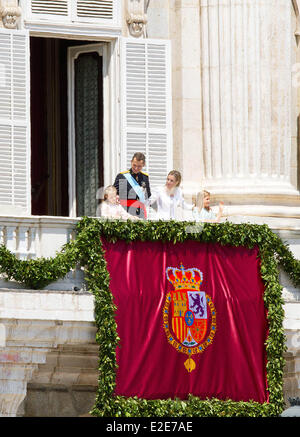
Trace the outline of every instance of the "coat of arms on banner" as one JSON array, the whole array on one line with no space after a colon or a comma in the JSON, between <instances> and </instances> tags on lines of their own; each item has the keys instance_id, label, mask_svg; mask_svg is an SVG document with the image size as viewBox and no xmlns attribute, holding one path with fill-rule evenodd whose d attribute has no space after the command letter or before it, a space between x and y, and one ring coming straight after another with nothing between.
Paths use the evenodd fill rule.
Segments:
<instances>
[{"instance_id":1,"label":"coat of arms on banner","mask_svg":"<svg viewBox=\"0 0 300 437\"><path fill-rule=\"evenodd\" d=\"M166 333L168 341L177 351L189 355L184 364L188 372L194 370L196 366L195 362L190 356L201 353L212 343L216 330L216 311L211 297L204 291L200 291L200 286L203 280L203 273L197 268L193 268L185 269L181 263L180 268L174 267L168 267L166 270L167 279L172 283L174 290L167 294L163 311L163 315L164 329Z\"/></svg>"}]
</instances>

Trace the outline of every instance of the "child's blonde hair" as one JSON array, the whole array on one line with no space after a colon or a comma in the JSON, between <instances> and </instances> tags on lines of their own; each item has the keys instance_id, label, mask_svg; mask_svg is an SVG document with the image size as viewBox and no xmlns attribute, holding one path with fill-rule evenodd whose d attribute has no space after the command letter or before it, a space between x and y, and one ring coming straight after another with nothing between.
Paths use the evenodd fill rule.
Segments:
<instances>
[{"instance_id":1,"label":"child's blonde hair","mask_svg":"<svg viewBox=\"0 0 300 437\"><path fill-rule=\"evenodd\" d=\"M197 193L196 200L196 206L201 210L203 207L203 203L204 197L209 196L210 196L210 192L204 189L204 190L201 191Z\"/></svg>"},{"instance_id":2,"label":"child's blonde hair","mask_svg":"<svg viewBox=\"0 0 300 437\"><path fill-rule=\"evenodd\" d=\"M104 201L107 200L108 196L109 193L113 192L117 193L117 190L115 186L111 185L110 185L106 187L104 191L104 198L103 196Z\"/></svg>"}]
</instances>

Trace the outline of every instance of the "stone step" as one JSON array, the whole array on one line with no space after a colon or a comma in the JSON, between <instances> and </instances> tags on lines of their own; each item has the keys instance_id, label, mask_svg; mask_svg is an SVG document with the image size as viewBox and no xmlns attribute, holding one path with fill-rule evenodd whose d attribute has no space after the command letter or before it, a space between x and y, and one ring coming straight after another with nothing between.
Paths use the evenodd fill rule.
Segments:
<instances>
[{"instance_id":1,"label":"stone step","mask_svg":"<svg viewBox=\"0 0 300 437\"><path fill-rule=\"evenodd\" d=\"M92 294L88 292L80 293L73 291L51 290L41 290L7 289L0 288L0 318L15 319L41 320L80 321L94 321L94 298Z\"/></svg>"}]
</instances>

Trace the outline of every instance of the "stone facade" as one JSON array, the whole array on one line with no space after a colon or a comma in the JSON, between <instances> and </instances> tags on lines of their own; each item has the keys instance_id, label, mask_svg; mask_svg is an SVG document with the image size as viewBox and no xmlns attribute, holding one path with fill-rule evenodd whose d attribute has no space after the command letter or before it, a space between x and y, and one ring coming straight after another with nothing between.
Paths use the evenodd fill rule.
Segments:
<instances>
[{"instance_id":1,"label":"stone facade","mask_svg":"<svg viewBox=\"0 0 300 437\"><path fill-rule=\"evenodd\" d=\"M0 359L0 416L76 416L88 414L93 405L97 388L98 374L98 360L99 350L95 340L96 329L94 321L94 313L93 296L89 293L49 291L10 290L0 289L0 298L1 336Z\"/></svg>"},{"instance_id":2,"label":"stone facade","mask_svg":"<svg viewBox=\"0 0 300 437\"><path fill-rule=\"evenodd\" d=\"M95 341L96 328L94 323L93 296L89 293L46 291L2 290L0 292L1 338L0 353L0 416L47 417L69 417L88 416L94 404L98 383L98 362L99 348ZM300 338L298 326L299 322L299 305L285 303L286 319L285 323L288 351L285 355L286 363L284 374L284 395L288 407L288 397L300 396L299 384L300 378L300 353L299 348Z\"/></svg>"},{"instance_id":3,"label":"stone facade","mask_svg":"<svg viewBox=\"0 0 300 437\"><path fill-rule=\"evenodd\" d=\"M45 364L40 364L34 376L27 384L27 393L25 398L18 410L17 414L26 417L77 417L88 416L94 405L98 386L98 360L99 350L97 344L70 344L58 346L56 350L49 352Z\"/></svg>"},{"instance_id":4,"label":"stone facade","mask_svg":"<svg viewBox=\"0 0 300 437\"><path fill-rule=\"evenodd\" d=\"M292 206L299 207L296 131L297 127L298 87L292 86L291 73L299 55L295 34L296 18L292 2L266 0L262 1L196 0L173 0L166 5L164 1L149 2L147 31L148 37L169 38L172 43L172 55L174 166L182 171L186 192L195 192L202 186L210 189L215 196L226 201L229 213L231 205L248 205L248 214L253 215L254 205ZM299 208L293 212L299 217ZM267 209L263 215L268 216Z\"/></svg>"},{"instance_id":5,"label":"stone facade","mask_svg":"<svg viewBox=\"0 0 300 437\"><path fill-rule=\"evenodd\" d=\"M65 27L60 22L53 24L43 20L28 27L32 35L91 40L103 33L102 40L112 42L108 53L117 52L118 38L125 35L134 41L148 38L170 40L172 49L172 105L173 167L182 171L184 195L190 200L203 187L212 191L212 202L225 201L224 218L235 222L266 223L288 243L296 258L300 260L300 179L299 164L300 59L299 46L300 24L298 0L144 0L122 0L120 28L103 29L94 22L89 22L83 30L82 24L69 22ZM74 416L87 415L92 406L97 387L97 366L98 348L95 342L95 330L93 310L93 297L82 289L82 276L74 281L73 272L67 280L51 284L51 289L32 292L11 284L0 283L0 416ZM64 219L21 217L17 220L13 212L1 225L1 239L17 256L52 256L69 237L75 223ZM285 303L285 328L288 346L284 382L285 399L300 395L300 290L293 287L282 271L280 275ZM0 0L0 29L26 29L25 8L28 2L13 0ZM119 53L109 70L110 94L116 95L115 102L119 102L117 72ZM112 129L108 136L112 150L118 136ZM118 150L114 156L108 153L109 161L117 162ZM29 237L34 244L23 252ZM54 240L51 233L54 227L58 230ZM81 289L80 293L74 291L74 285Z\"/></svg>"},{"instance_id":6,"label":"stone facade","mask_svg":"<svg viewBox=\"0 0 300 437\"><path fill-rule=\"evenodd\" d=\"M169 38L172 43L172 72L174 167L182 172L185 195L191 198L202 186L211 191L213 202L225 201L225 218L236 223L268 224L290 247L296 258L300 260L299 125L299 106L300 102L299 61L299 0L273 0L174 0L167 3L162 0L149 3L147 11L147 36L154 38ZM285 389L285 398L298 395L300 391L299 365L300 307L300 290L293 287L283 273L281 273L286 314L285 323L288 347Z\"/></svg>"}]
</instances>

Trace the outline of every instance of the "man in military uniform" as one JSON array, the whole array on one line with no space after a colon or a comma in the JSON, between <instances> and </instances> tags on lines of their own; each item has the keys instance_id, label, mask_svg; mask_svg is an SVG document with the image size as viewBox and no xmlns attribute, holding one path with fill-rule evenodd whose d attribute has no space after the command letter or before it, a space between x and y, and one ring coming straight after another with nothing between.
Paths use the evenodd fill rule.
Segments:
<instances>
[{"instance_id":1,"label":"man in military uniform","mask_svg":"<svg viewBox=\"0 0 300 437\"><path fill-rule=\"evenodd\" d=\"M114 184L117 190L118 196L119 194L120 203L124 208L129 213L140 218L146 218L145 200L151 196L149 180L149 176L145 173L141 171L145 165L145 155L139 152L138 152L133 155L131 162L131 167L129 170L119 173L116 177Z\"/></svg>"}]
</instances>

